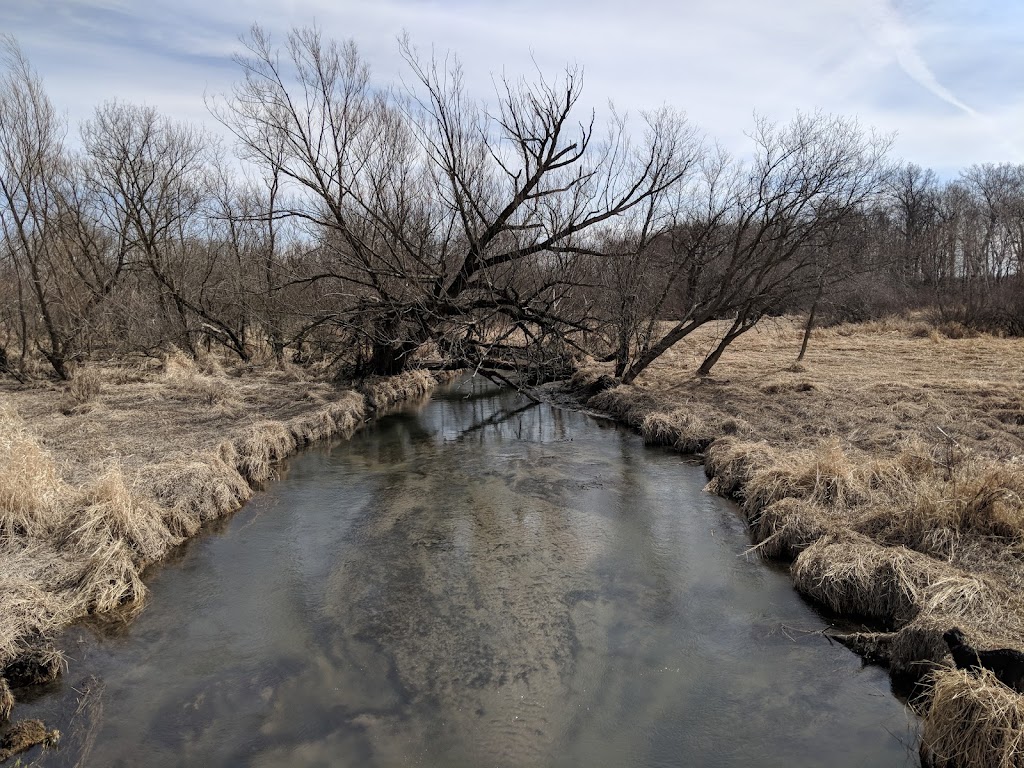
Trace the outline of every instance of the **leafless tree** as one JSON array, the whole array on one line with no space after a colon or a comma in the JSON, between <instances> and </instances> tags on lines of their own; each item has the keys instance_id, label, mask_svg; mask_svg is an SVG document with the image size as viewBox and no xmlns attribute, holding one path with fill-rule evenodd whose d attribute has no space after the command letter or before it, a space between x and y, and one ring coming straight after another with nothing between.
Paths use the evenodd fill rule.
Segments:
<instances>
[{"instance_id":1,"label":"leafless tree","mask_svg":"<svg viewBox=\"0 0 1024 768\"><path fill-rule=\"evenodd\" d=\"M730 318L731 325L697 371L706 376L730 343L757 324L765 314L782 311L809 292L813 294L824 277L837 263L830 257L849 217L879 194L891 170L885 156L891 141L862 130L854 121L817 113L799 116L782 127L760 118L751 137L756 145L753 159L748 162L734 161L720 154L707 160L699 184L680 216L680 224L667 233L657 246L669 249L673 266L667 274L677 292L677 319L666 333L637 351L622 380L630 382L683 337L712 320Z\"/></svg>"},{"instance_id":2,"label":"leafless tree","mask_svg":"<svg viewBox=\"0 0 1024 768\"><path fill-rule=\"evenodd\" d=\"M325 41L316 29L297 29L288 35L283 56L264 31L255 26L247 41L249 55L238 59L245 76L230 97L214 105L214 112L237 137L248 160L277 170L289 185L288 215L304 222L325 253L320 280L333 280L349 300L348 330L364 335L372 348L371 369L391 373L405 366L409 354L429 339L452 344L470 337L459 349L480 351L495 340L479 333L497 320L527 336L552 335L563 341L587 326L578 302L571 300L578 257L595 253L592 235L599 226L666 192L684 176L694 158L693 132L679 115L664 111L646 116L647 135L634 145L623 120L613 119L604 135L597 138L594 117L575 118L582 85L579 71L569 70L559 80L504 81L499 84L497 108L491 113L467 95L458 63L422 59L406 40L400 48L411 73L411 86L401 93L374 89L354 44Z\"/></svg>"},{"instance_id":3,"label":"leafless tree","mask_svg":"<svg viewBox=\"0 0 1024 768\"><path fill-rule=\"evenodd\" d=\"M62 199L67 170L63 144L64 126L44 90L41 80L31 67L13 38L2 35L0 43L0 224L4 236L2 257L6 269L13 274L17 287L22 361L27 355L29 342L36 338L35 328L37 317L43 332L37 346L59 378L70 378L69 362L74 356L74 335L62 321L53 282L60 269L56 265L61 232Z\"/></svg>"}]
</instances>

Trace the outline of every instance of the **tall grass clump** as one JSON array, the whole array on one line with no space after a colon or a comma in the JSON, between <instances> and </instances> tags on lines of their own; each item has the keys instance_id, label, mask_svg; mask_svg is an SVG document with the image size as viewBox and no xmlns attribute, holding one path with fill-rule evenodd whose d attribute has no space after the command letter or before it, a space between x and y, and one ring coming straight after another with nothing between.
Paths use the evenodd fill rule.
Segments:
<instances>
[{"instance_id":1,"label":"tall grass clump","mask_svg":"<svg viewBox=\"0 0 1024 768\"><path fill-rule=\"evenodd\" d=\"M252 496L252 488L236 468L237 450L232 441L224 441L217 452L189 456L181 455L142 469L139 482L144 484L160 508L163 521L172 535L184 538L194 536L203 524L233 512Z\"/></svg>"},{"instance_id":2,"label":"tall grass clump","mask_svg":"<svg viewBox=\"0 0 1024 768\"><path fill-rule=\"evenodd\" d=\"M712 428L706 421L689 409L676 409L669 412L658 411L650 413L643 418L640 429L646 444L668 446L682 453L699 453L704 451L719 434L719 430Z\"/></svg>"},{"instance_id":3,"label":"tall grass clump","mask_svg":"<svg viewBox=\"0 0 1024 768\"><path fill-rule=\"evenodd\" d=\"M162 381L173 398L185 402L195 401L202 406L211 410L214 415L225 418L236 418L244 409L244 405L234 394L225 372L215 358L209 356L198 362L174 347L163 359Z\"/></svg>"},{"instance_id":4,"label":"tall grass clump","mask_svg":"<svg viewBox=\"0 0 1024 768\"><path fill-rule=\"evenodd\" d=\"M65 415L79 414L87 412L102 390L102 381L99 371L91 366L77 369L72 378L65 387L58 404L58 409Z\"/></svg>"},{"instance_id":5,"label":"tall grass clump","mask_svg":"<svg viewBox=\"0 0 1024 768\"><path fill-rule=\"evenodd\" d=\"M437 380L429 371L421 370L411 370L397 376L390 377L372 378L365 381L358 388L365 398L367 406L374 411L384 410L398 403L409 401L424 397L437 384Z\"/></svg>"},{"instance_id":6,"label":"tall grass clump","mask_svg":"<svg viewBox=\"0 0 1024 768\"><path fill-rule=\"evenodd\" d=\"M742 500L748 483L755 473L771 465L775 460L775 451L767 442L746 440L735 437L723 437L714 441L705 453L704 464L706 476L711 479L708 490L730 498Z\"/></svg>"},{"instance_id":7,"label":"tall grass clump","mask_svg":"<svg viewBox=\"0 0 1024 768\"><path fill-rule=\"evenodd\" d=\"M54 524L65 490L52 457L37 442L9 409L0 408L0 537L25 536L42 536Z\"/></svg>"},{"instance_id":8,"label":"tall grass clump","mask_svg":"<svg viewBox=\"0 0 1024 768\"><path fill-rule=\"evenodd\" d=\"M1024 468L974 456L967 457L950 464L930 457L922 459L920 450L909 449L887 463L887 468L878 473L883 480L870 506L856 523L857 529L883 543L906 546L922 552L946 559L954 558L964 543L981 539L997 540L1008 546L1024 542Z\"/></svg>"},{"instance_id":9,"label":"tall grass clump","mask_svg":"<svg viewBox=\"0 0 1024 768\"><path fill-rule=\"evenodd\" d=\"M93 556L103 551L112 542L122 542L133 563L141 567L161 559L170 547L180 543L181 539L174 536L163 523L160 509L151 498L145 497L129 485L120 466L112 465L80 493L72 510L65 518L58 537L64 548L70 547Z\"/></svg>"},{"instance_id":10,"label":"tall grass clump","mask_svg":"<svg viewBox=\"0 0 1024 768\"><path fill-rule=\"evenodd\" d=\"M811 502L790 498L785 498L768 505L753 515L749 520L751 534L756 544L755 549L765 557L791 560L827 534L836 532L842 528L833 515Z\"/></svg>"},{"instance_id":11,"label":"tall grass clump","mask_svg":"<svg viewBox=\"0 0 1024 768\"><path fill-rule=\"evenodd\" d=\"M599 392L587 400L588 406L606 413L618 420L636 429L640 429L646 416L650 413L660 409L656 400L642 391L631 385L620 385Z\"/></svg>"},{"instance_id":12,"label":"tall grass clump","mask_svg":"<svg viewBox=\"0 0 1024 768\"><path fill-rule=\"evenodd\" d=\"M791 572L797 590L839 613L898 625L913 618L920 609L920 592L927 583L930 570L928 558L904 548L882 547L866 537L846 532L824 536L805 549L796 559Z\"/></svg>"},{"instance_id":13,"label":"tall grass clump","mask_svg":"<svg viewBox=\"0 0 1024 768\"><path fill-rule=\"evenodd\" d=\"M0 664L1 670L36 644L50 636L64 624L68 616L67 606L62 598L27 579L20 572L18 558L3 552L4 563L0 567Z\"/></svg>"},{"instance_id":14,"label":"tall grass clump","mask_svg":"<svg viewBox=\"0 0 1024 768\"><path fill-rule=\"evenodd\" d=\"M836 440L828 440L810 449L798 449L776 454L771 462L751 474L744 488L745 507L750 514L782 499L789 498L809 501L826 508L843 509L855 506L866 500L868 484L858 462L852 459Z\"/></svg>"},{"instance_id":15,"label":"tall grass clump","mask_svg":"<svg viewBox=\"0 0 1024 768\"><path fill-rule=\"evenodd\" d=\"M932 675L930 696L922 718L921 748L922 764L939 768L1019 768L1024 762L1024 697L1000 682L986 669L973 674L963 670L944 669Z\"/></svg>"},{"instance_id":16,"label":"tall grass clump","mask_svg":"<svg viewBox=\"0 0 1024 768\"><path fill-rule=\"evenodd\" d=\"M123 538L97 542L95 548L83 553L84 558L76 558L69 563L67 576L60 586L75 615L82 615L120 612L124 615L131 615L141 610L148 592L141 576L141 571L129 546Z\"/></svg>"},{"instance_id":17,"label":"tall grass clump","mask_svg":"<svg viewBox=\"0 0 1024 768\"><path fill-rule=\"evenodd\" d=\"M6 678L0 677L0 725L6 722L9 718L15 702L14 698Z\"/></svg>"}]
</instances>

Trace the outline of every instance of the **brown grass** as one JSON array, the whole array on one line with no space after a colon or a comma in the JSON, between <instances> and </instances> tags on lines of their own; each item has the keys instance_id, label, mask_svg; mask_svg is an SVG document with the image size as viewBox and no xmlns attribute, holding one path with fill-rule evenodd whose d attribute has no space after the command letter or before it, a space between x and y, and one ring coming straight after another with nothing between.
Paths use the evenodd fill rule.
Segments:
<instances>
[{"instance_id":1,"label":"brown grass","mask_svg":"<svg viewBox=\"0 0 1024 768\"><path fill-rule=\"evenodd\" d=\"M979 768L1018 768L1024 761L1024 697L999 682L989 671L974 675L964 671L946 669L932 675L930 698L924 714L921 751L923 764L934 766L969 766Z\"/></svg>"},{"instance_id":2,"label":"brown grass","mask_svg":"<svg viewBox=\"0 0 1024 768\"><path fill-rule=\"evenodd\" d=\"M59 410L65 415L69 415L86 413L91 410L91 406L102 390L102 380L101 375L97 369L91 366L80 368L75 371L73 377L66 385L58 403Z\"/></svg>"},{"instance_id":3,"label":"brown grass","mask_svg":"<svg viewBox=\"0 0 1024 768\"><path fill-rule=\"evenodd\" d=\"M8 720L15 703L15 700L6 678L0 677L0 725Z\"/></svg>"},{"instance_id":4,"label":"brown grass","mask_svg":"<svg viewBox=\"0 0 1024 768\"><path fill-rule=\"evenodd\" d=\"M6 761L13 756L40 744L46 747L56 745L60 738L60 733L55 730L48 730L41 720L32 719L17 722L10 726L0 738L0 762Z\"/></svg>"},{"instance_id":5,"label":"brown grass","mask_svg":"<svg viewBox=\"0 0 1024 768\"><path fill-rule=\"evenodd\" d=\"M0 538L22 535L45 535L48 526L58 510L65 489L59 478L56 466L52 458L29 432L22 421L10 407L0 407Z\"/></svg>"},{"instance_id":6,"label":"brown grass","mask_svg":"<svg viewBox=\"0 0 1024 768\"><path fill-rule=\"evenodd\" d=\"M725 355L710 378L692 375L715 341L717 328L707 328L675 347L631 385L603 389L586 402L641 430L646 441L704 454L709 490L737 499L750 526L755 552L793 561L792 573L797 589L832 610L882 626L842 637L848 646L890 665L893 671L922 675L950 659L941 633L956 624L989 647L1024 648L1024 420L1024 341L967 334L955 326L932 327L919 321L894 319L815 332L805 361L792 363L800 342L800 324L783 319L740 339ZM926 734L936 745L955 743L958 737L940 735L949 722L927 713ZM575 377L569 388L583 393L609 371L595 364ZM1009 765L979 757L980 751L950 751L958 765ZM988 722L982 712L997 699L981 696L960 715ZM1019 728L1016 724L992 712L1000 727ZM995 756L1010 754L985 735Z\"/></svg>"},{"instance_id":7,"label":"brown grass","mask_svg":"<svg viewBox=\"0 0 1024 768\"><path fill-rule=\"evenodd\" d=\"M396 378L365 382L358 392L296 371L265 371L246 367L227 370L213 357L195 361L175 350L157 365L82 368L69 385L0 383L0 677L16 688L53 679L65 662L48 642L66 624L88 614L113 612L126 619L143 606L147 593L142 573L208 522L237 510L259 485L274 477L277 463L310 442L351 435L375 411L430 391L438 379L420 370Z\"/></svg>"}]
</instances>

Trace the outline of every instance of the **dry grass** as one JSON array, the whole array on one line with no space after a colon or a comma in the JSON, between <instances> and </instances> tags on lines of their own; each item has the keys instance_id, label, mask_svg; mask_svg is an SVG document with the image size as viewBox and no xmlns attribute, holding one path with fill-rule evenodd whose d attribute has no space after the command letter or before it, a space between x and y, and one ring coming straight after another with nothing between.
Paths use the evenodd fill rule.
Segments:
<instances>
[{"instance_id":1,"label":"dry grass","mask_svg":"<svg viewBox=\"0 0 1024 768\"><path fill-rule=\"evenodd\" d=\"M842 530L841 523L831 514L810 502L791 498L785 498L765 506L748 520L756 544L754 548L765 557L792 560L809 547L827 535Z\"/></svg>"},{"instance_id":2,"label":"dry grass","mask_svg":"<svg viewBox=\"0 0 1024 768\"><path fill-rule=\"evenodd\" d=\"M227 370L213 358L195 361L174 350L158 365L80 369L70 385L0 383L0 679L15 688L52 679L66 662L48 642L66 624L88 614L114 612L126 619L143 606L147 593L142 573L206 523L237 510L260 484L274 477L276 464L304 444L351 434L375 411L430 391L438 379L422 371L363 384L361 393L293 371ZM4 687L0 687L0 713L5 708Z\"/></svg>"},{"instance_id":3,"label":"dry grass","mask_svg":"<svg viewBox=\"0 0 1024 768\"><path fill-rule=\"evenodd\" d=\"M41 720L32 719L15 722L0 738L0 762L6 761L13 756L40 744L46 747L57 745L61 734L55 730L48 730Z\"/></svg>"},{"instance_id":4,"label":"dry grass","mask_svg":"<svg viewBox=\"0 0 1024 768\"><path fill-rule=\"evenodd\" d=\"M26 566L38 564L31 559L38 553L38 547L33 551L12 553L11 548L5 547L0 568L0 603L3 609L0 613L0 675L6 676L6 667L29 654L40 640L51 636L71 619L70 606L54 591L48 590L34 574L25 575Z\"/></svg>"},{"instance_id":5,"label":"dry grass","mask_svg":"<svg viewBox=\"0 0 1024 768\"><path fill-rule=\"evenodd\" d=\"M11 537L21 535L37 536L44 535L60 504L60 500L65 491L52 458L28 431L11 407L0 407L0 537Z\"/></svg>"},{"instance_id":6,"label":"dry grass","mask_svg":"<svg viewBox=\"0 0 1024 768\"><path fill-rule=\"evenodd\" d=\"M927 557L903 548L885 547L875 544L865 537L843 532L823 536L805 549L793 564L792 575L797 589L838 613L900 625L912 619L919 611L920 592L927 582L931 562Z\"/></svg>"},{"instance_id":7,"label":"dry grass","mask_svg":"<svg viewBox=\"0 0 1024 768\"><path fill-rule=\"evenodd\" d=\"M749 524L756 552L793 561L792 574L798 590L835 611L882 626L842 638L852 648L889 664L894 671L921 674L950 661L941 633L956 624L990 646L1024 649L1024 413L1024 341L964 334L963 329L898 318L816 332L804 362L792 363L800 342L800 324L784 320L741 338L723 357L710 379L692 375L715 340L715 327L703 330L669 352L632 385L603 389L586 401L640 430L648 442L704 454L709 490L738 499ZM1021 755L995 743L1019 743L1021 722L983 711L997 699L980 695L960 716L1001 723L1005 737L980 736L992 752L946 750L957 765L1021 765ZM925 717L926 735L937 745L957 745L957 735L941 735L950 722L928 712ZM609 371L597 364L577 375L569 387L583 394ZM999 762L1012 753L1014 762Z\"/></svg>"},{"instance_id":8,"label":"dry grass","mask_svg":"<svg viewBox=\"0 0 1024 768\"><path fill-rule=\"evenodd\" d=\"M365 397L367 406L374 411L382 411L399 403L418 399L423 397L437 385L437 377L426 371L412 371L400 377L380 378L369 379L359 386L359 390Z\"/></svg>"},{"instance_id":9,"label":"dry grass","mask_svg":"<svg viewBox=\"0 0 1024 768\"><path fill-rule=\"evenodd\" d=\"M0 678L0 725L8 720L15 703L14 697L11 691L8 683L5 678Z\"/></svg>"},{"instance_id":10,"label":"dry grass","mask_svg":"<svg viewBox=\"0 0 1024 768\"><path fill-rule=\"evenodd\" d=\"M91 410L91 406L102 390L102 381L100 373L94 367L85 367L77 370L70 382L68 382L58 404L59 410L66 415L72 415L78 413L86 413Z\"/></svg>"},{"instance_id":11,"label":"dry grass","mask_svg":"<svg viewBox=\"0 0 1024 768\"><path fill-rule=\"evenodd\" d=\"M1024 763L1024 698L997 680L990 672L974 675L958 670L943 670L933 674L930 697L924 716L921 751L923 764L934 766L970 766L978 768L1017 768Z\"/></svg>"}]
</instances>

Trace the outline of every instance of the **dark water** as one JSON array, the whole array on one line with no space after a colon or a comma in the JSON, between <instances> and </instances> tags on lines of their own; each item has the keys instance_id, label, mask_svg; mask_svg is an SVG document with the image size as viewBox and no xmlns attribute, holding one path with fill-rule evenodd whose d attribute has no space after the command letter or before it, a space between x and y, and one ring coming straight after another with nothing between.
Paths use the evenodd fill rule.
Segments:
<instances>
[{"instance_id":1,"label":"dark water","mask_svg":"<svg viewBox=\"0 0 1024 768\"><path fill-rule=\"evenodd\" d=\"M702 491L703 472L670 453L645 448L638 437L603 421L467 382L418 408L384 418L350 441L308 451L289 462L282 477L221 528L189 544L180 559L151 573L152 602L134 623L118 632L75 631L66 640L72 672L20 713L44 717L66 733L61 748L45 757L45 765L130 766L687 766L766 765L894 766L915 764L913 720L890 692L887 675L815 633L825 624L793 591L786 573L743 555L749 541L732 505Z\"/></svg>"}]
</instances>

